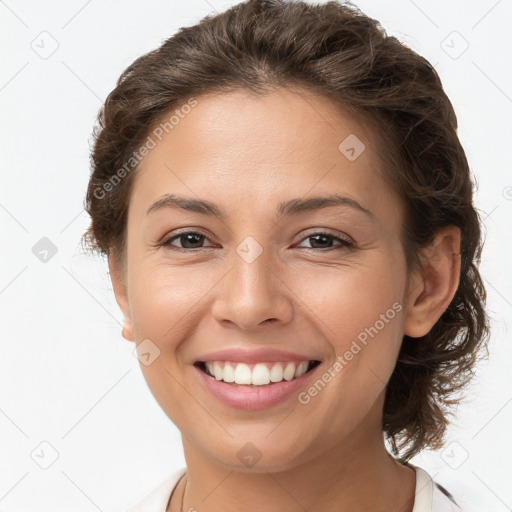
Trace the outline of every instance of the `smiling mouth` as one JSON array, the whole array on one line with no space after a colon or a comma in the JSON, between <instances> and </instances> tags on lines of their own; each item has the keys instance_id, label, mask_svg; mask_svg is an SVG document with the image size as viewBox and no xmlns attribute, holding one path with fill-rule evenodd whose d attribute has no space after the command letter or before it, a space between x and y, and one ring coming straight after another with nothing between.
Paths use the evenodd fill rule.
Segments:
<instances>
[{"instance_id":1,"label":"smiling mouth","mask_svg":"<svg viewBox=\"0 0 512 512\"><path fill-rule=\"evenodd\" d=\"M262 362L254 364L249 364L231 361L197 361L194 365L211 378L236 386L256 387L269 386L281 382L294 380L311 371L322 362L315 360L300 362Z\"/></svg>"}]
</instances>

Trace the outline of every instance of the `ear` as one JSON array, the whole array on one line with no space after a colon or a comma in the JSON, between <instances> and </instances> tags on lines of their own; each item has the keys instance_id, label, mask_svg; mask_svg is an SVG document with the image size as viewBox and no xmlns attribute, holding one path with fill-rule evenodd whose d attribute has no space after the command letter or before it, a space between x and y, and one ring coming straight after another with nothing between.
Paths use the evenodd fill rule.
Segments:
<instances>
[{"instance_id":1,"label":"ear","mask_svg":"<svg viewBox=\"0 0 512 512\"><path fill-rule=\"evenodd\" d=\"M458 288L461 264L460 255L460 229L455 226L447 226L439 231L430 245L421 251L420 258L422 267L410 278L404 326L404 334L413 337L421 337L428 333L450 304Z\"/></svg>"},{"instance_id":2,"label":"ear","mask_svg":"<svg viewBox=\"0 0 512 512\"><path fill-rule=\"evenodd\" d=\"M124 327L122 331L122 336L129 341L135 341L128 298L127 289L125 278L121 263L117 259L116 254L112 248L109 253L108 260L109 271L114 292L116 300L124 316Z\"/></svg>"}]
</instances>

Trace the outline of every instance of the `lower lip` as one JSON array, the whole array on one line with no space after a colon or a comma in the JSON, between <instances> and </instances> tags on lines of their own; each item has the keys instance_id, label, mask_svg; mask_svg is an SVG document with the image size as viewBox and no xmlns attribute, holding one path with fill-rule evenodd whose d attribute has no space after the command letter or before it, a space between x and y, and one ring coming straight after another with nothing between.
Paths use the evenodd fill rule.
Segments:
<instances>
[{"instance_id":1,"label":"lower lip","mask_svg":"<svg viewBox=\"0 0 512 512\"><path fill-rule=\"evenodd\" d=\"M194 367L200 378L210 392L222 403L236 409L253 410L259 410L267 408L282 402L299 392L309 378L320 365L317 365L315 368L299 377L289 381L282 381L278 383L262 386L253 386L229 384L211 377L194 365Z\"/></svg>"}]
</instances>

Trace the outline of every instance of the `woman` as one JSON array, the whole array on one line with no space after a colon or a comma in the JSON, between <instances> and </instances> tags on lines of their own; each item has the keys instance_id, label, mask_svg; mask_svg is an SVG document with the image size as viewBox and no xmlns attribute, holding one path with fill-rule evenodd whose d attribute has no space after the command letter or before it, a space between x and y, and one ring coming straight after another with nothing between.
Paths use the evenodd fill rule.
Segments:
<instances>
[{"instance_id":1,"label":"woman","mask_svg":"<svg viewBox=\"0 0 512 512\"><path fill-rule=\"evenodd\" d=\"M481 248L479 218L474 208L468 164L456 132L457 120L436 72L427 61L385 33L379 24L354 8L331 2L317 7L301 2L249 0L179 32L125 70L101 111L93 151L87 206L92 221L85 240L107 257L115 295L126 321L122 336L135 343L144 377L164 412L181 431L186 464L130 510L191 511L397 510L411 512L459 510L456 498L437 485L425 471L406 462L424 448L441 448L454 393L464 387L488 334L484 289L477 269Z\"/></svg>"}]
</instances>

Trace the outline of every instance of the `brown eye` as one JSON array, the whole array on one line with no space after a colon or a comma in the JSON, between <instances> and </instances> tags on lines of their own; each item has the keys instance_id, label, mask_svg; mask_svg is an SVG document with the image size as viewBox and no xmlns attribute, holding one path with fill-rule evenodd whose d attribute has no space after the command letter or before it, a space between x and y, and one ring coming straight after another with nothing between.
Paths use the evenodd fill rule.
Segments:
<instances>
[{"instance_id":1,"label":"brown eye","mask_svg":"<svg viewBox=\"0 0 512 512\"><path fill-rule=\"evenodd\" d=\"M172 249L184 249L182 250L191 249L199 249L203 248L202 243L207 240L206 236L196 232L189 231L177 235L166 240L166 241L161 244ZM181 246L177 246L172 242L177 241L181 244Z\"/></svg>"},{"instance_id":2,"label":"brown eye","mask_svg":"<svg viewBox=\"0 0 512 512\"><path fill-rule=\"evenodd\" d=\"M326 250L340 248L351 247L354 245L351 241L341 238L329 233L319 232L321 233L315 233L306 237L301 241L309 240L313 240L313 242L310 242L310 247L304 247L310 249L324 249ZM333 246L332 241L338 242L338 244Z\"/></svg>"}]
</instances>

